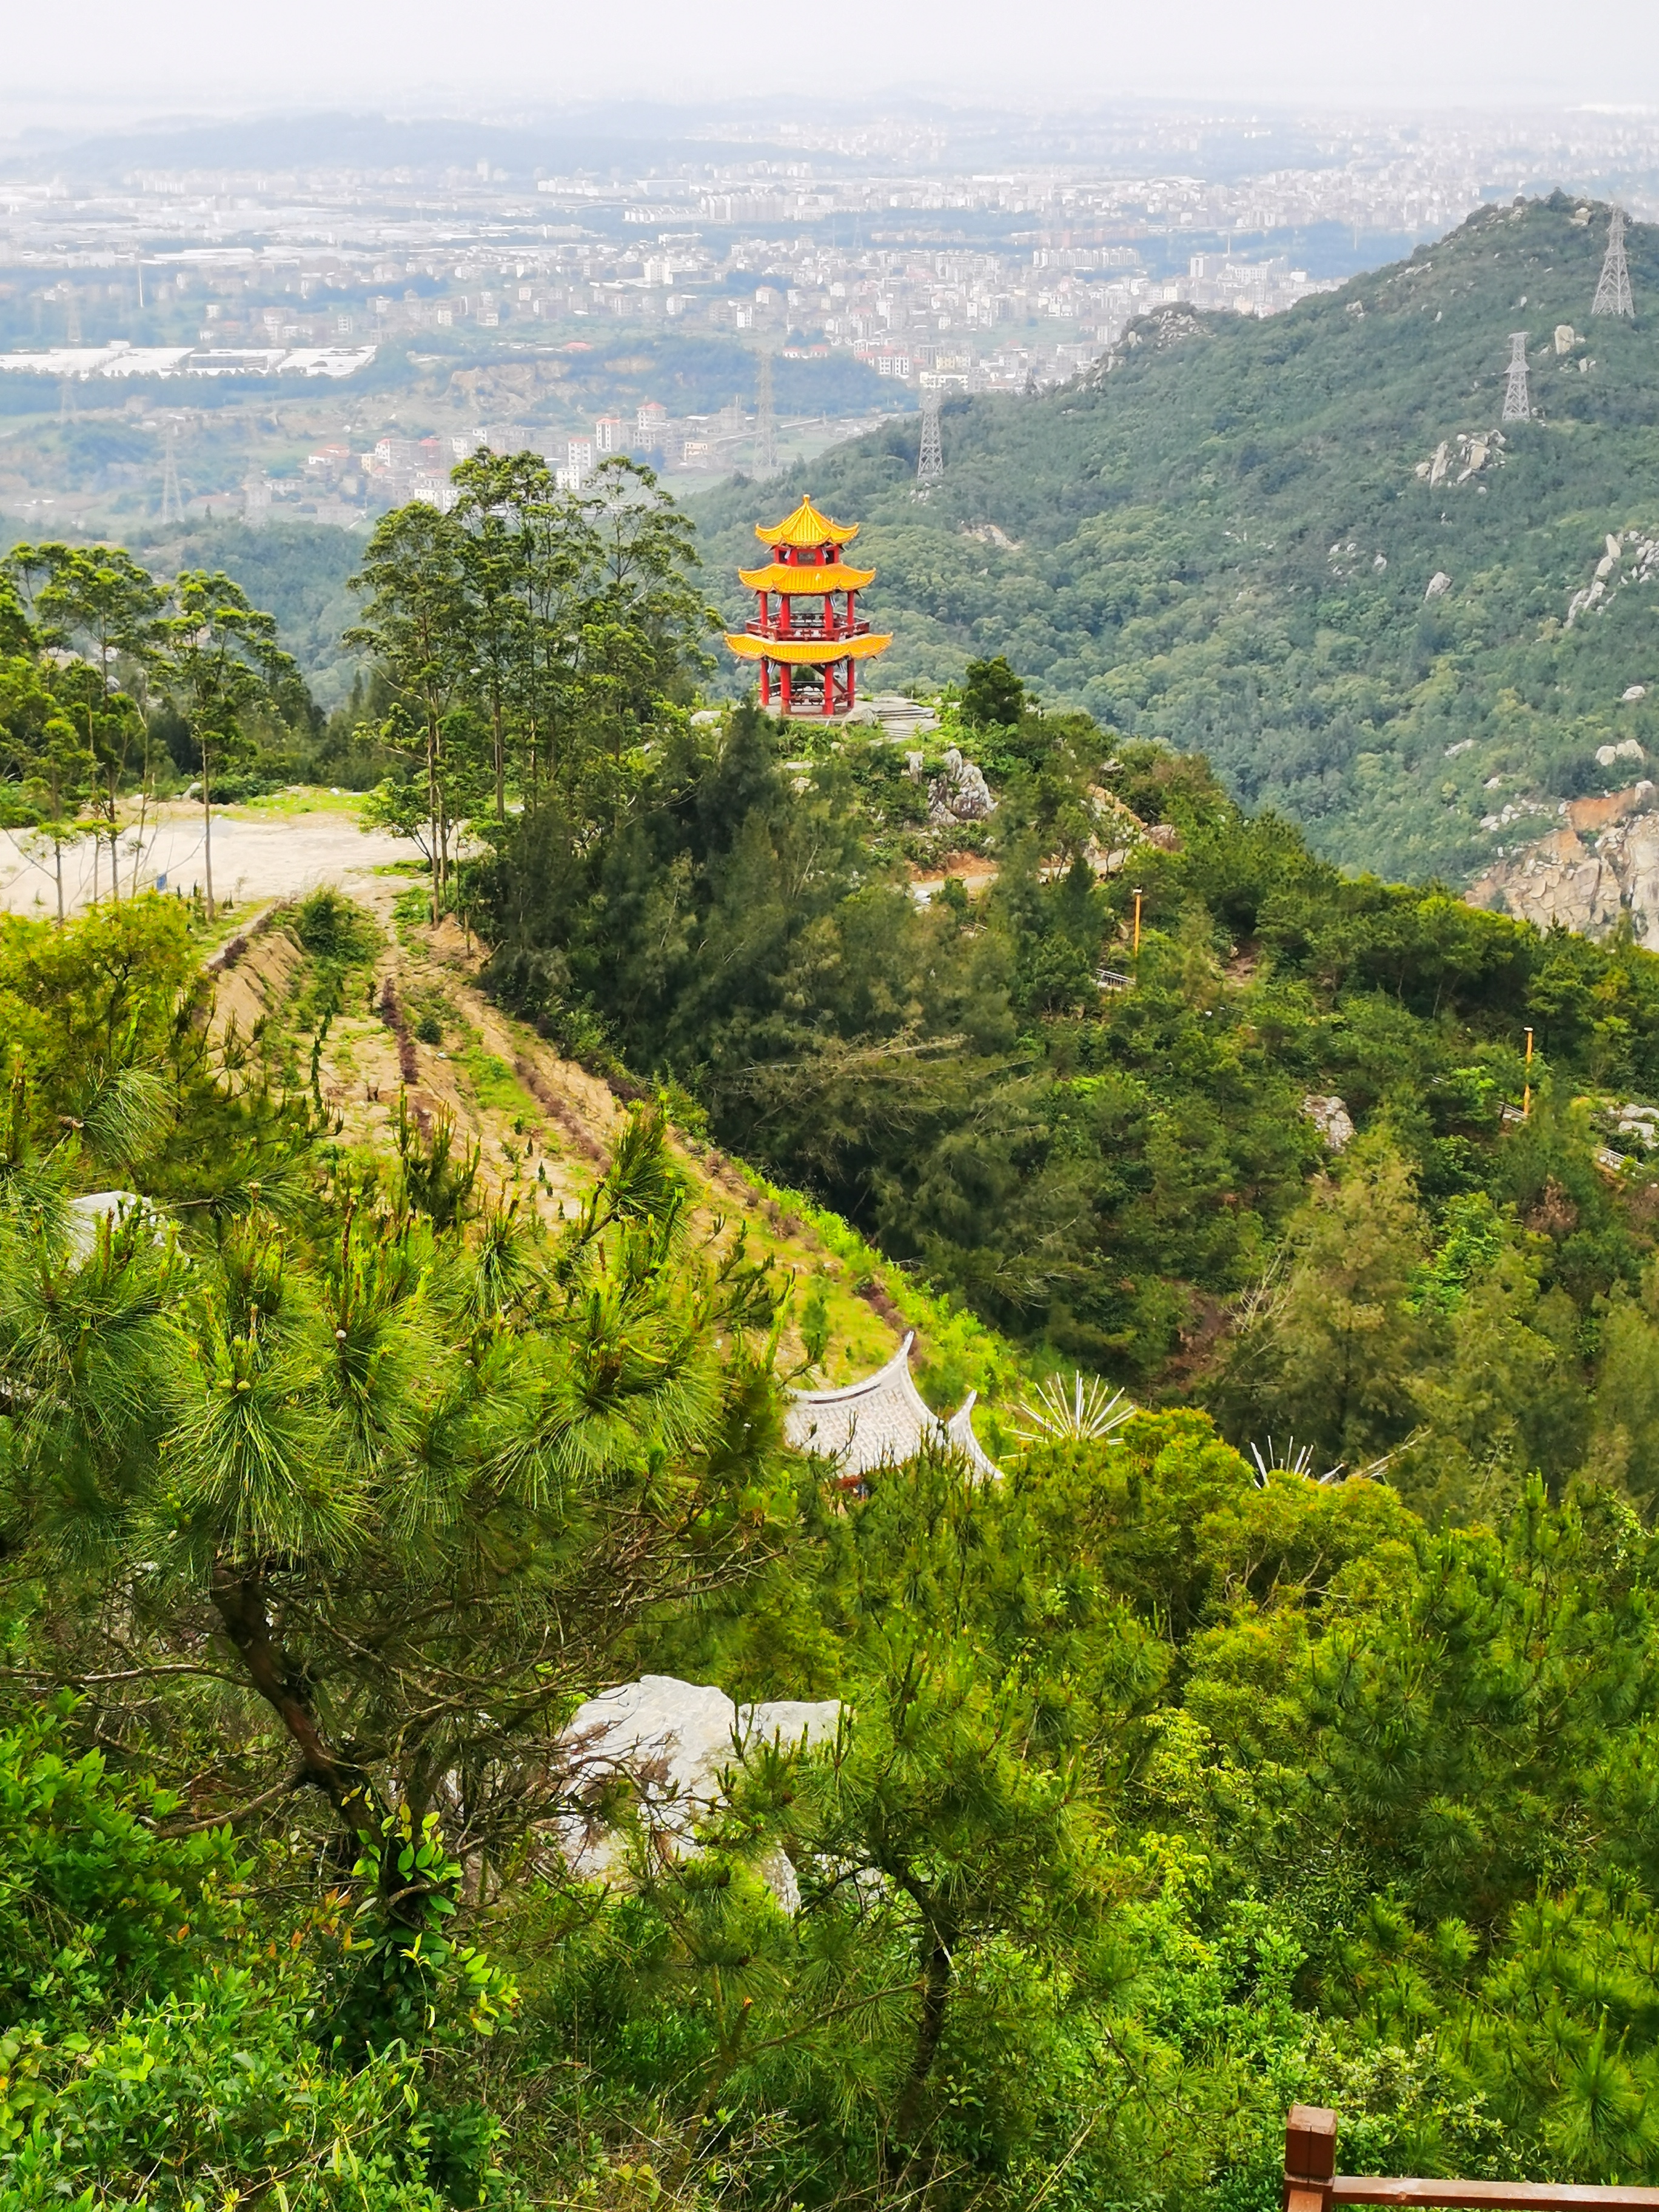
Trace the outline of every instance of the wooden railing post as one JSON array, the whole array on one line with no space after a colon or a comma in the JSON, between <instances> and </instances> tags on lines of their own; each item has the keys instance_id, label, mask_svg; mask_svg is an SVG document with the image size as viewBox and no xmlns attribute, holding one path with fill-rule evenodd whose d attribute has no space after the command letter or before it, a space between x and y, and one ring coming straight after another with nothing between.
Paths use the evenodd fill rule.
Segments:
<instances>
[{"instance_id":1,"label":"wooden railing post","mask_svg":"<svg viewBox=\"0 0 1659 2212\"><path fill-rule=\"evenodd\" d=\"M1291 2107L1286 2124L1284 2185L1284 2212L1331 2212L1336 2151L1336 2114L1330 2109L1298 2105Z\"/></svg>"},{"instance_id":2,"label":"wooden railing post","mask_svg":"<svg viewBox=\"0 0 1659 2212\"><path fill-rule=\"evenodd\" d=\"M1382 2212L1659 2212L1659 2187L1336 2174L1336 2114L1327 2109L1297 2105L1291 2108L1286 2123L1284 2187L1284 2212L1344 2212L1350 2207L1382 2208Z\"/></svg>"}]
</instances>

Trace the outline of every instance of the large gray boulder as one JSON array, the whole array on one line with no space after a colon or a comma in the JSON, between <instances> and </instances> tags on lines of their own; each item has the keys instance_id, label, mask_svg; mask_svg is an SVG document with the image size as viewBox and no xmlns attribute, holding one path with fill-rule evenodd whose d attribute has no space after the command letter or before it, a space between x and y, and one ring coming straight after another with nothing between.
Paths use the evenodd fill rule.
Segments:
<instances>
[{"instance_id":1,"label":"large gray boulder","mask_svg":"<svg viewBox=\"0 0 1659 2212\"><path fill-rule=\"evenodd\" d=\"M838 1701L775 1700L739 1707L719 1688L650 1674L586 1700L560 1736L559 1748L574 1808L555 1822L559 1847L570 1871L582 1881L625 1881L630 1837L614 1818L619 1794L631 1801L652 1845L665 1862L696 1854L695 1832L724 1802L721 1778L763 1741L791 1747L834 1741L842 1711ZM775 1850L760 1868L786 1911L799 1904L793 1870L781 1850Z\"/></svg>"}]
</instances>

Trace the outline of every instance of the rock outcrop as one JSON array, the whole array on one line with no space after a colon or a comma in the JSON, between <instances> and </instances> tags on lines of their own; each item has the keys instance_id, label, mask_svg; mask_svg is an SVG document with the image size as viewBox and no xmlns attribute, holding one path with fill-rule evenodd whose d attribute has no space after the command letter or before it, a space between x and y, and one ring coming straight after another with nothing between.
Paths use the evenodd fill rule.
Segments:
<instances>
[{"instance_id":1,"label":"rock outcrop","mask_svg":"<svg viewBox=\"0 0 1659 2212\"><path fill-rule=\"evenodd\" d=\"M1303 1100L1303 1111L1314 1124L1329 1151L1338 1152L1352 1141L1355 1134L1354 1124L1344 1101L1339 1096L1309 1093Z\"/></svg>"},{"instance_id":2,"label":"rock outcrop","mask_svg":"<svg viewBox=\"0 0 1659 2212\"><path fill-rule=\"evenodd\" d=\"M775 1742L787 1748L835 1741L842 1711L838 1701L775 1700L739 1707L719 1688L649 1674L586 1700L563 1730L559 1747L575 1807L554 1823L558 1846L571 1872L583 1881L626 1880L630 1837L620 1820L623 1803L630 1801L654 1849L664 1860L696 1855L695 1832L724 1802L721 1778L762 1743ZM764 1856L758 1868L786 1911L799 1905L793 1869L781 1849Z\"/></svg>"},{"instance_id":3,"label":"rock outcrop","mask_svg":"<svg viewBox=\"0 0 1659 2212\"><path fill-rule=\"evenodd\" d=\"M1497 467L1506 460L1505 439L1502 432L1492 429L1483 432L1461 433L1439 443L1432 455L1415 465L1415 477L1434 490L1448 482L1460 485L1480 472L1489 463Z\"/></svg>"},{"instance_id":4,"label":"rock outcrop","mask_svg":"<svg viewBox=\"0 0 1659 2212\"><path fill-rule=\"evenodd\" d=\"M1467 895L1471 903L1509 912L1544 929L1557 922L1588 935L1603 934L1628 913L1638 943L1659 950L1659 811L1653 811L1659 792L1645 780L1620 793L1571 802L1561 823L1548 836L1501 859L1486 872Z\"/></svg>"},{"instance_id":5,"label":"rock outcrop","mask_svg":"<svg viewBox=\"0 0 1659 2212\"><path fill-rule=\"evenodd\" d=\"M937 827L984 819L994 811L994 802L981 769L953 747L945 751L942 773L929 781L929 824Z\"/></svg>"},{"instance_id":6,"label":"rock outcrop","mask_svg":"<svg viewBox=\"0 0 1659 2212\"><path fill-rule=\"evenodd\" d=\"M1659 576L1659 536L1649 537L1633 529L1622 534L1607 532L1590 582L1576 592L1570 601L1566 619L1568 628L1573 628L1582 615L1605 604L1624 585L1646 583Z\"/></svg>"}]
</instances>

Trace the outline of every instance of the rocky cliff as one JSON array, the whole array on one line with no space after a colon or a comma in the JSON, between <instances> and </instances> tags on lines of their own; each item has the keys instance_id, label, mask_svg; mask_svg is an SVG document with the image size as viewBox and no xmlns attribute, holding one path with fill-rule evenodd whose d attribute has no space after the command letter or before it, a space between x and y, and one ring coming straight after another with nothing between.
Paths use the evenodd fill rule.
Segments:
<instances>
[{"instance_id":1,"label":"rocky cliff","mask_svg":"<svg viewBox=\"0 0 1659 2212\"><path fill-rule=\"evenodd\" d=\"M1513 850L1487 871L1467 894L1472 903L1505 911L1545 928L1558 921L1587 934L1604 934L1628 913L1638 943L1659 950L1659 787L1645 779L1626 789L1603 797L1581 799L1565 805L1556 827L1539 842Z\"/></svg>"}]
</instances>

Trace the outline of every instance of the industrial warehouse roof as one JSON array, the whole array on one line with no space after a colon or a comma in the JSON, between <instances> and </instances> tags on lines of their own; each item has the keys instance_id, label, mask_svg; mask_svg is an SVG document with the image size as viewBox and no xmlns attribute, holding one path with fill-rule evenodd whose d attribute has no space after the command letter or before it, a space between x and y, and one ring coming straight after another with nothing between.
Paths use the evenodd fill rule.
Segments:
<instances>
[{"instance_id":1,"label":"industrial warehouse roof","mask_svg":"<svg viewBox=\"0 0 1659 2212\"><path fill-rule=\"evenodd\" d=\"M812 505L810 495L803 496L799 507L778 525L769 528L757 524L754 534L768 546L786 545L795 548L816 547L825 544L845 544L859 533L860 525L840 525L824 515Z\"/></svg>"},{"instance_id":2,"label":"industrial warehouse roof","mask_svg":"<svg viewBox=\"0 0 1659 2212\"><path fill-rule=\"evenodd\" d=\"M972 1392L949 1421L943 1421L925 1404L911 1376L908 1359L915 1336L908 1334L898 1351L883 1368L858 1382L838 1389L792 1392L785 1421L785 1437L793 1447L834 1459L841 1474L855 1476L911 1460L929 1446L959 1452L981 1477L999 1477L1000 1470L979 1445L970 1422L976 1394Z\"/></svg>"}]
</instances>

